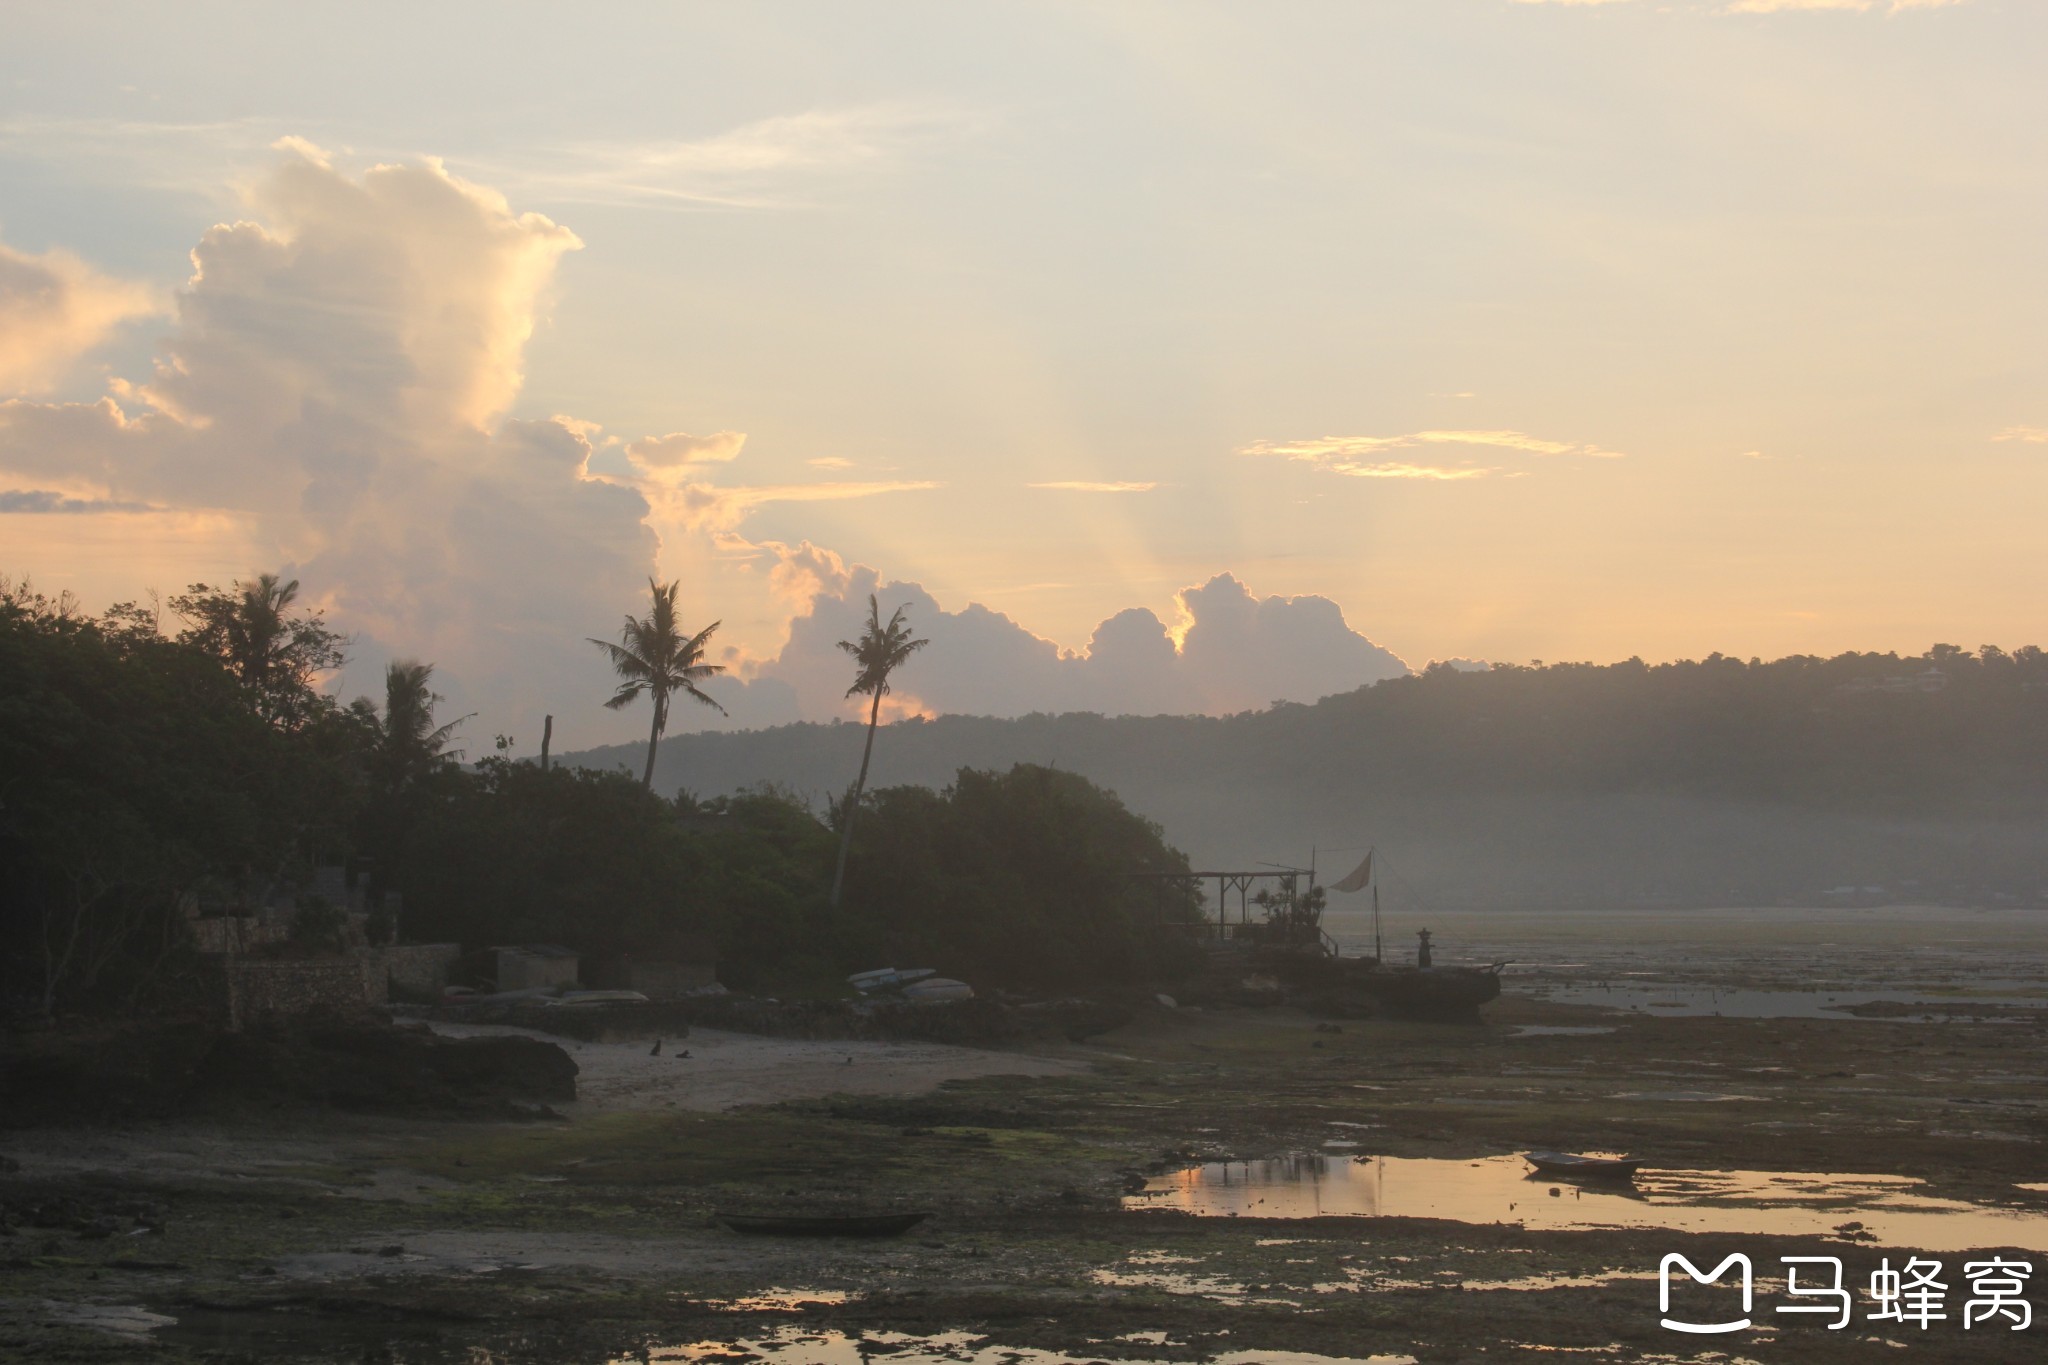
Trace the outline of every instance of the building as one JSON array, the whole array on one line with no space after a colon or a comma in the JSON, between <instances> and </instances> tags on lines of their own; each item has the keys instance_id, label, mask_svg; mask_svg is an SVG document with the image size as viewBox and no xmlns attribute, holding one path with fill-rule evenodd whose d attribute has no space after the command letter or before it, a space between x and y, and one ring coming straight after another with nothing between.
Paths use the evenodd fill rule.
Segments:
<instances>
[{"instance_id":1,"label":"building","mask_svg":"<svg viewBox=\"0 0 2048 1365\"><path fill-rule=\"evenodd\" d=\"M580 957L575 951L558 945L532 944L495 947L484 951L477 969L488 988L500 992L573 986L579 983Z\"/></svg>"}]
</instances>

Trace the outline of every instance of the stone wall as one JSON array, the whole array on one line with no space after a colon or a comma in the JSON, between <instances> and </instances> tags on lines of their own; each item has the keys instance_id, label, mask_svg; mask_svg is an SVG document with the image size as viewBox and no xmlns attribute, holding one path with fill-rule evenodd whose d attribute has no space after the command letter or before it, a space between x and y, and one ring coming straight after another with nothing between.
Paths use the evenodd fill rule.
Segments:
<instances>
[{"instance_id":1,"label":"stone wall","mask_svg":"<svg viewBox=\"0 0 2048 1365\"><path fill-rule=\"evenodd\" d=\"M495 990L506 991L575 985L579 979L579 959L573 955L560 955L515 948L500 948L495 950Z\"/></svg>"},{"instance_id":2,"label":"stone wall","mask_svg":"<svg viewBox=\"0 0 2048 1365\"><path fill-rule=\"evenodd\" d=\"M458 943L383 946L369 950L372 1003L380 1003L384 1000L410 998L427 1002L438 1001L450 980L451 971L462 953ZM380 982L386 988L382 993L375 993Z\"/></svg>"},{"instance_id":3,"label":"stone wall","mask_svg":"<svg viewBox=\"0 0 2048 1365\"><path fill-rule=\"evenodd\" d=\"M651 999L672 999L698 989L716 984L716 967L709 963L690 963L633 961L624 965L624 988L641 992Z\"/></svg>"},{"instance_id":4,"label":"stone wall","mask_svg":"<svg viewBox=\"0 0 2048 1365\"><path fill-rule=\"evenodd\" d=\"M260 946L283 942L289 937L289 926L281 920L269 921L253 916L193 916L187 920L198 948L203 953L245 952Z\"/></svg>"},{"instance_id":5,"label":"stone wall","mask_svg":"<svg viewBox=\"0 0 2048 1365\"><path fill-rule=\"evenodd\" d=\"M359 1014L371 1003L381 1003L385 999L384 977L371 974L367 957L355 953L345 957L300 959L224 959L221 965L226 1021L230 1029L240 1029L265 1020L316 1013Z\"/></svg>"}]
</instances>

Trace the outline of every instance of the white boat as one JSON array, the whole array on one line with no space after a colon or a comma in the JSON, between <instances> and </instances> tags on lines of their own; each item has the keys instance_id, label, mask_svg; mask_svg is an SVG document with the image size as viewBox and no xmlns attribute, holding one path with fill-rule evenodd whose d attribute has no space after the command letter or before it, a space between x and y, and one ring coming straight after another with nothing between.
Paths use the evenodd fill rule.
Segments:
<instances>
[{"instance_id":1,"label":"white boat","mask_svg":"<svg viewBox=\"0 0 2048 1365\"><path fill-rule=\"evenodd\" d=\"M973 998L975 993L972 987L958 980L932 976L905 987L900 993L904 1000L914 1003L936 1003Z\"/></svg>"},{"instance_id":2,"label":"white boat","mask_svg":"<svg viewBox=\"0 0 2048 1365\"><path fill-rule=\"evenodd\" d=\"M926 968L912 969L899 969L891 967L852 974L847 979L848 983L863 993L903 986L935 975L935 969Z\"/></svg>"}]
</instances>

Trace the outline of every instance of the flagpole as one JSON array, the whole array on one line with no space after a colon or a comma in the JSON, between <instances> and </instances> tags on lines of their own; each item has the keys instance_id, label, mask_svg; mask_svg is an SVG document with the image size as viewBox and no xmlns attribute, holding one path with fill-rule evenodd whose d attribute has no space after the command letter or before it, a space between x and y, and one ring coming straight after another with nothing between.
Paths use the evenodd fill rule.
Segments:
<instances>
[{"instance_id":1,"label":"flagpole","mask_svg":"<svg viewBox=\"0 0 2048 1365\"><path fill-rule=\"evenodd\" d=\"M1375 945L1375 959L1384 964L1384 951L1381 936L1381 926L1379 897L1377 885L1377 867L1372 868L1373 922ZM1369 851L1368 858L1372 857L1374 851Z\"/></svg>"}]
</instances>

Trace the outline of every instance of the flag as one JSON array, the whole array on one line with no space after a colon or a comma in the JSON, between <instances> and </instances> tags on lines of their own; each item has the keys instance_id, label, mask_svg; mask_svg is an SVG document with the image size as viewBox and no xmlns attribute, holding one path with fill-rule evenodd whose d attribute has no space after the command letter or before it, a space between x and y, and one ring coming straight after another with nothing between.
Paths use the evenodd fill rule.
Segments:
<instances>
[{"instance_id":1,"label":"flag","mask_svg":"<svg viewBox=\"0 0 2048 1365\"><path fill-rule=\"evenodd\" d=\"M1365 859L1349 874L1341 880L1331 885L1330 890L1349 893L1361 891L1369 885L1372 879L1373 852L1369 851Z\"/></svg>"}]
</instances>

